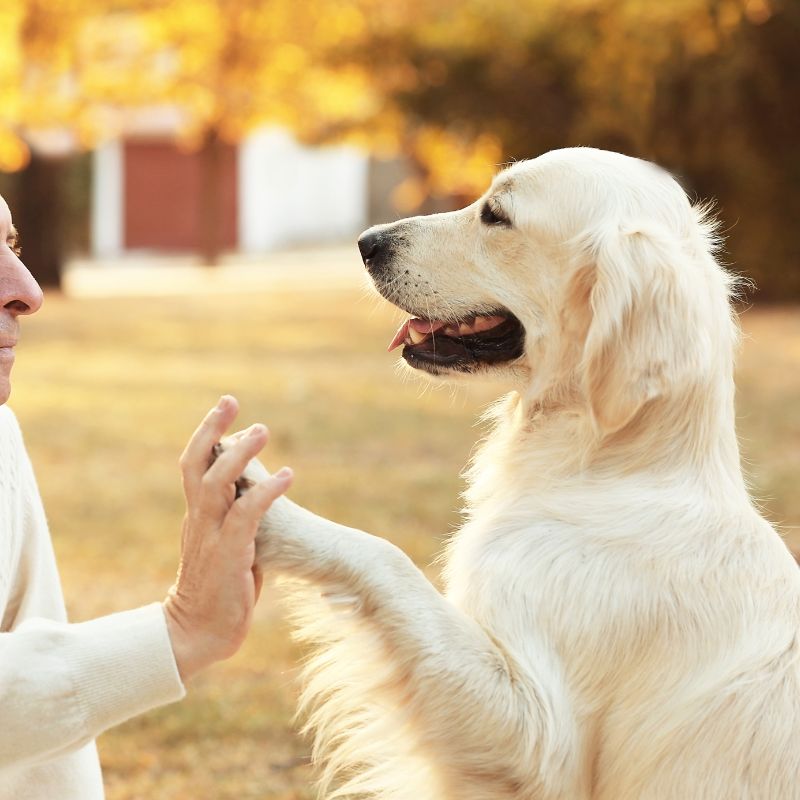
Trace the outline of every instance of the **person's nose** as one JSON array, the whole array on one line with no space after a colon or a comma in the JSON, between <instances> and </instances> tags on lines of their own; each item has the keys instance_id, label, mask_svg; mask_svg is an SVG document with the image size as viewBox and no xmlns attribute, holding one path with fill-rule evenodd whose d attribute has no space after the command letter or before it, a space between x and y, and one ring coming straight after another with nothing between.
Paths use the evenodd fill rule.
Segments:
<instances>
[{"instance_id":1,"label":"person's nose","mask_svg":"<svg viewBox=\"0 0 800 800\"><path fill-rule=\"evenodd\" d=\"M18 256L13 253L0 254L0 305L16 316L33 314L41 307L43 300L43 293L37 282Z\"/></svg>"}]
</instances>

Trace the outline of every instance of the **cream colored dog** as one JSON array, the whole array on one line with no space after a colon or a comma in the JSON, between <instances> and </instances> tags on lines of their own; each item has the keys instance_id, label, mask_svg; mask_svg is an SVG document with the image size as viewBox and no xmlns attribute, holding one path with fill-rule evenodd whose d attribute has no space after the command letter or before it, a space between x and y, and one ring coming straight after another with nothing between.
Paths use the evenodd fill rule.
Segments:
<instances>
[{"instance_id":1,"label":"cream colored dog","mask_svg":"<svg viewBox=\"0 0 800 800\"><path fill-rule=\"evenodd\" d=\"M787 800L800 797L800 573L779 536L754 508L743 481L734 426L733 358L738 330L729 303L732 281L714 260L714 227L668 174L648 163L613 153L581 148L556 151L503 171L480 200L458 212L410 219L368 230L358 244L378 292L412 316L393 340L410 366L444 378L507 377L510 392L492 411L495 427L468 471L466 522L448 547L441 595L402 552L384 540L334 524L281 498L264 519L259 553L265 567L298 578L327 600L318 606L302 605L299 634L318 649L307 670L304 698L328 797L369 797L399 800ZM247 475L257 479L264 469L254 462Z\"/></svg>"}]
</instances>

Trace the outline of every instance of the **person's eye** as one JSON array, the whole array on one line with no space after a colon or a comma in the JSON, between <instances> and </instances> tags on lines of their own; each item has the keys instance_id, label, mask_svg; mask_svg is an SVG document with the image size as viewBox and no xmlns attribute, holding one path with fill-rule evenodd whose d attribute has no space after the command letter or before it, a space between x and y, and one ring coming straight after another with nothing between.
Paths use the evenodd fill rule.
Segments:
<instances>
[{"instance_id":1,"label":"person's eye","mask_svg":"<svg viewBox=\"0 0 800 800\"><path fill-rule=\"evenodd\" d=\"M488 201L482 205L480 216L481 221L484 225L491 226L511 227L511 223L509 219L497 205L494 206Z\"/></svg>"}]
</instances>

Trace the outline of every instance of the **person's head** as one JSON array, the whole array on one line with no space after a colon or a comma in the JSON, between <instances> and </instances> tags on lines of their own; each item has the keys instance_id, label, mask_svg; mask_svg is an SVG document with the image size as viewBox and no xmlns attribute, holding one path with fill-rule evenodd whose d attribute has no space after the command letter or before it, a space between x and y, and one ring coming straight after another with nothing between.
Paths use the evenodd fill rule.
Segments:
<instances>
[{"instance_id":1,"label":"person's head","mask_svg":"<svg viewBox=\"0 0 800 800\"><path fill-rule=\"evenodd\" d=\"M10 375L14 360L14 348L18 338L19 325L18 316L35 313L41 306L43 297L40 287L19 258L17 244L17 232L13 225L10 210L4 199L0 195L0 404L5 403L10 394Z\"/></svg>"}]
</instances>

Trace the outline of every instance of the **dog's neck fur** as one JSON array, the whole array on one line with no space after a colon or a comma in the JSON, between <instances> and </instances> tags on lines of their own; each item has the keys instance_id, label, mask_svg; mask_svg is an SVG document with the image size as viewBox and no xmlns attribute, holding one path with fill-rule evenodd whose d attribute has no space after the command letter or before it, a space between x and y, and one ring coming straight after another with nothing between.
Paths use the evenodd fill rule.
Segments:
<instances>
[{"instance_id":1,"label":"dog's neck fur","mask_svg":"<svg viewBox=\"0 0 800 800\"><path fill-rule=\"evenodd\" d=\"M623 429L607 435L599 431L578 389L527 399L515 391L500 400L485 416L495 425L466 472L468 487L465 493L468 514L484 504L517 504L521 491L528 502L545 501L552 492L562 496L571 492L584 499L592 490L605 496L609 504L614 502L615 492L624 500L626 478L633 477L641 485L651 475L654 487L672 488L683 485L689 490L703 492L712 504L750 503L741 470L734 421L732 365L731 360L716 367L717 375L687 386L670 396L649 400Z\"/></svg>"}]
</instances>

